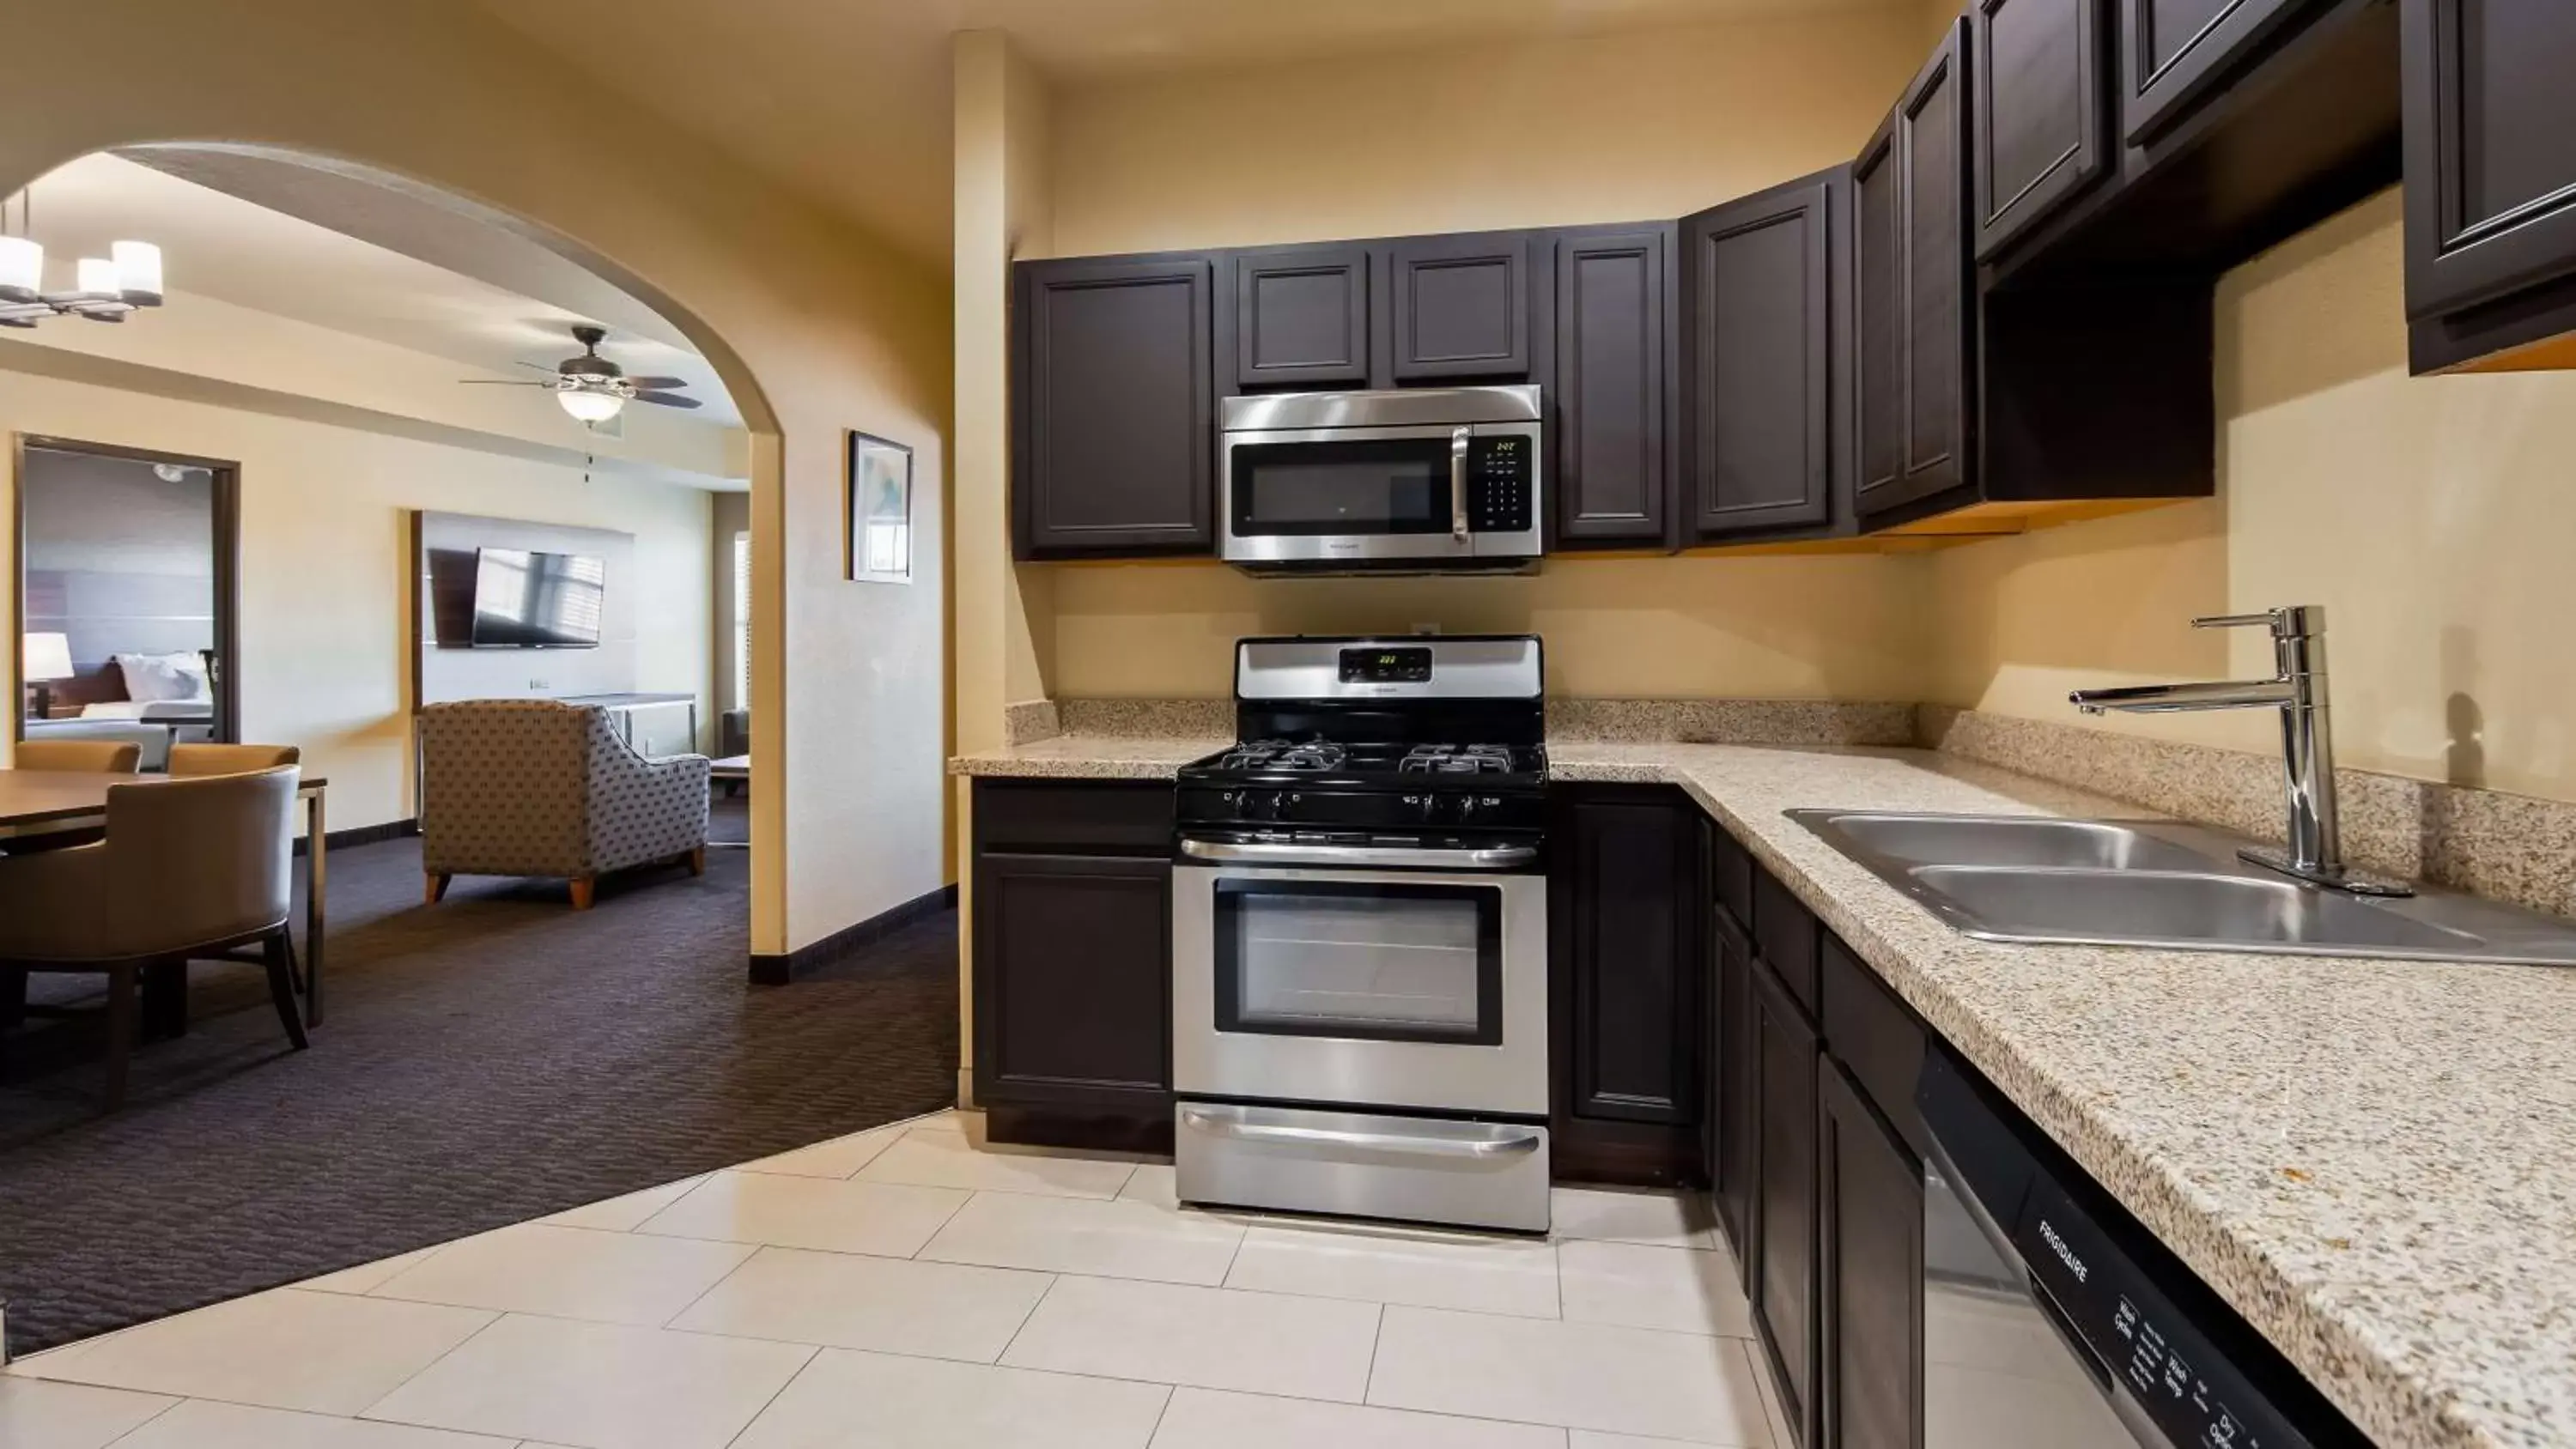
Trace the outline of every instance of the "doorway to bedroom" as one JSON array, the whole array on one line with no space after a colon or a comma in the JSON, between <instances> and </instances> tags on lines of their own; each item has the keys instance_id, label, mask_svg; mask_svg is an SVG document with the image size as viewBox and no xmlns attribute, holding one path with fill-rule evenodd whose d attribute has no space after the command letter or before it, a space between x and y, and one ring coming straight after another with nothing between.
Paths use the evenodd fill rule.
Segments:
<instances>
[{"instance_id":1,"label":"doorway to bedroom","mask_svg":"<svg viewBox=\"0 0 2576 1449\"><path fill-rule=\"evenodd\" d=\"M238 739L238 465L231 461L44 436L19 435L15 459L17 524L12 576L20 626L13 641L21 690L12 726L19 741L87 740L135 744L143 770L160 769L174 744Z\"/></svg>"}]
</instances>

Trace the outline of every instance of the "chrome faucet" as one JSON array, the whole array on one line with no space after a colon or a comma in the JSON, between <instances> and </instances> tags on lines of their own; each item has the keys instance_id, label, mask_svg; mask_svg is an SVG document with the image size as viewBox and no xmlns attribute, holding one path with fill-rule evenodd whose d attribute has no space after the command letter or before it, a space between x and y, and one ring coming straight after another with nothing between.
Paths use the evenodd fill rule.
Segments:
<instances>
[{"instance_id":1,"label":"chrome faucet","mask_svg":"<svg viewBox=\"0 0 2576 1449\"><path fill-rule=\"evenodd\" d=\"M2261 845L2239 851L2244 859L2321 886L2365 895L2409 895L2410 886L2349 870L2341 857L2329 717L2324 609L2320 605L2283 606L2263 613L2196 618L2196 628L2266 626L2271 631L2277 675L2267 680L2139 686L2074 691L2069 700L2087 715L2113 711L2153 713L2274 706L2280 711L2288 813L2287 850Z\"/></svg>"}]
</instances>

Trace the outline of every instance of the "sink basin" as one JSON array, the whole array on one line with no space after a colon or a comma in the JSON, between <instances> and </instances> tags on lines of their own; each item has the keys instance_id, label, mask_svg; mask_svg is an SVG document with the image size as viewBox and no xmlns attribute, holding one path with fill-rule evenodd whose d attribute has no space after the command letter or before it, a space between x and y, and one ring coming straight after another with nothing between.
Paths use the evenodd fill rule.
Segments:
<instances>
[{"instance_id":1,"label":"sink basin","mask_svg":"<svg viewBox=\"0 0 2576 1449\"><path fill-rule=\"evenodd\" d=\"M1962 933L1991 941L2163 947L2177 949L2391 957L2545 965L2576 965L2576 922L2425 885L2405 899L2362 898L2327 890L2239 859L2240 838L2180 821L2131 822L2003 816L1797 809L1787 815Z\"/></svg>"},{"instance_id":2,"label":"sink basin","mask_svg":"<svg viewBox=\"0 0 2576 1449\"><path fill-rule=\"evenodd\" d=\"M1945 865L2190 870L2206 869L2210 862L2201 853L2120 823L2028 817L1939 816L1885 813L1837 813L1826 818L1830 829L1869 854L1907 865Z\"/></svg>"},{"instance_id":3,"label":"sink basin","mask_svg":"<svg viewBox=\"0 0 2576 1449\"><path fill-rule=\"evenodd\" d=\"M2478 937L2408 918L2384 905L2307 886L2287 878L2264 879L2226 874L2123 870L1934 865L1913 868L1914 881L1946 902L1944 913L1971 935L2038 941L2156 944L2191 947L2368 949L2448 955L2471 954L2482 944Z\"/></svg>"}]
</instances>

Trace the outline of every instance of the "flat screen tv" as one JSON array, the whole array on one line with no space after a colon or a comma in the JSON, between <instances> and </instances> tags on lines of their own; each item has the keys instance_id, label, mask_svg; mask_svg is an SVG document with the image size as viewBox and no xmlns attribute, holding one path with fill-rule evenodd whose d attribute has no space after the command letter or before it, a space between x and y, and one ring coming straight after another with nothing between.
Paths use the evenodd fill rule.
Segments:
<instances>
[{"instance_id":1,"label":"flat screen tv","mask_svg":"<svg viewBox=\"0 0 2576 1449\"><path fill-rule=\"evenodd\" d=\"M478 549L471 637L474 648L591 648L599 645L605 584L605 561L594 557L486 547Z\"/></svg>"}]
</instances>

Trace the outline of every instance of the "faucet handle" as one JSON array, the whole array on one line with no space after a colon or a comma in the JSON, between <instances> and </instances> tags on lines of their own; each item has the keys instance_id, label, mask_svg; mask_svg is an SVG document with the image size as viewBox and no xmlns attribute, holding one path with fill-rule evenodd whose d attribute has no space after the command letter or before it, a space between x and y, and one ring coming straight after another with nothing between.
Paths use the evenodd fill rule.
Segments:
<instances>
[{"instance_id":1,"label":"faucet handle","mask_svg":"<svg viewBox=\"0 0 2576 1449\"><path fill-rule=\"evenodd\" d=\"M2313 605L2282 606L2256 613L2196 617L2191 621L2194 628L2268 627L2276 639L2307 637L2322 634L2325 628L2325 612L2323 606Z\"/></svg>"}]
</instances>

